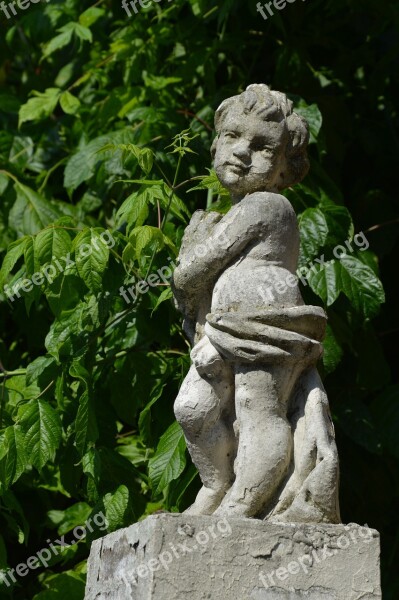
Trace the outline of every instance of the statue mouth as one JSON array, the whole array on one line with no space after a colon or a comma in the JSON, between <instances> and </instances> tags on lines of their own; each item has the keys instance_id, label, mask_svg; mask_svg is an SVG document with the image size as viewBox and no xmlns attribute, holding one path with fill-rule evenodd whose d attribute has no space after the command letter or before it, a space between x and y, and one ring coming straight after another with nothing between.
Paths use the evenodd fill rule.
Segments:
<instances>
[{"instance_id":1,"label":"statue mouth","mask_svg":"<svg viewBox=\"0 0 399 600\"><path fill-rule=\"evenodd\" d=\"M251 167L251 165L247 165L240 163L231 162L227 162L226 161L225 166L239 173L239 174L248 173Z\"/></svg>"}]
</instances>

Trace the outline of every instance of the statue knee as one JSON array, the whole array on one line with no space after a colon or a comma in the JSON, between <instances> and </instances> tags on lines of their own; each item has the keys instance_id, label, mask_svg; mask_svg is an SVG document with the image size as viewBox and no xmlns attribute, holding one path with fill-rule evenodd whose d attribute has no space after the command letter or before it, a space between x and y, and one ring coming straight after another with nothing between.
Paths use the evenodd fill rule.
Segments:
<instances>
[{"instance_id":1,"label":"statue knee","mask_svg":"<svg viewBox=\"0 0 399 600\"><path fill-rule=\"evenodd\" d=\"M174 404L174 413L177 420L183 429L185 433L194 433L198 427L198 423L196 423L198 416L196 413L196 409L193 402L190 402L190 397L185 394L180 393L177 398Z\"/></svg>"},{"instance_id":2,"label":"statue knee","mask_svg":"<svg viewBox=\"0 0 399 600\"><path fill-rule=\"evenodd\" d=\"M182 427L184 432L188 437L200 435L203 431L208 430L217 422L220 415L217 404L209 401L209 397L204 401L198 397L195 393L187 394L179 394L174 405L174 412L177 420Z\"/></svg>"},{"instance_id":3,"label":"statue knee","mask_svg":"<svg viewBox=\"0 0 399 600\"><path fill-rule=\"evenodd\" d=\"M220 407L220 402L211 386L201 378L200 378L196 372L189 373L181 388L174 405L174 412L177 420L180 424L187 437L198 436L205 430L209 430L218 420L221 412Z\"/></svg>"}]
</instances>

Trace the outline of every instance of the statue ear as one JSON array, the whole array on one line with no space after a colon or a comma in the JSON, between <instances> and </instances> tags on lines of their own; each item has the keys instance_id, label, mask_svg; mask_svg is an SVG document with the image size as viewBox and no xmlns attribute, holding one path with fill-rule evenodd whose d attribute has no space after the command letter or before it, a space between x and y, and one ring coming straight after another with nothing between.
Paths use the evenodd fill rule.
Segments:
<instances>
[{"instance_id":1,"label":"statue ear","mask_svg":"<svg viewBox=\"0 0 399 600\"><path fill-rule=\"evenodd\" d=\"M217 135L213 141L210 152L211 152L212 161L213 160L214 160L216 152L216 149L219 135L218 137Z\"/></svg>"},{"instance_id":2,"label":"statue ear","mask_svg":"<svg viewBox=\"0 0 399 600\"><path fill-rule=\"evenodd\" d=\"M299 154L306 150L306 148L309 142L309 130L308 125L305 119L301 116L294 112L287 119L287 124L291 140L291 144L290 153L291 156Z\"/></svg>"},{"instance_id":3,"label":"statue ear","mask_svg":"<svg viewBox=\"0 0 399 600\"><path fill-rule=\"evenodd\" d=\"M309 163L307 155L307 148L309 140L309 130L308 125L305 119L296 113L293 113L287 117L287 125L290 139L286 149L286 169L282 174L280 184L280 190L298 183L306 176L309 169Z\"/></svg>"}]
</instances>

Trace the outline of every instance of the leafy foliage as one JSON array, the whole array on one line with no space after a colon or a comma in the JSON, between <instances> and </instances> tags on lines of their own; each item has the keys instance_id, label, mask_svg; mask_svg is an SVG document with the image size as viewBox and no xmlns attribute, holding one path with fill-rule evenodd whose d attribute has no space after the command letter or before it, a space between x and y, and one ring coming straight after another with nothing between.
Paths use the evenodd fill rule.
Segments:
<instances>
[{"instance_id":1,"label":"leafy foliage","mask_svg":"<svg viewBox=\"0 0 399 600\"><path fill-rule=\"evenodd\" d=\"M392 253L398 241L396 188L397 116L394 99L397 92L398 8L394 1L351 3L344 0L291 4L264 22L254 2L194 0L155 3L129 19L117 1L105 0L95 3L53 0L33 5L10 20L0 16L5 33L0 40L0 288L0 569L14 568L47 544L102 511L110 532L158 510L183 510L193 499L200 485L173 415L173 400L189 366L188 348L171 297L170 276L186 224L196 207L226 212L231 201L209 168L214 112L221 100L258 81L291 93L297 110L311 123L311 171L303 183L286 192L299 217L301 236L301 266L304 300L325 306L330 316L322 369L333 410L341 459L343 520L368 524L382 531L384 598L397 598L399 581L392 567L398 559L398 459L399 393L392 376L396 365L396 334L399 328L393 289L397 264ZM83 599L88 543L105 532L98 526L83 540L70 546L45 569L34 570L9 586L0 583L0 598L47 600Z\"/></svg>"}]
</instances>

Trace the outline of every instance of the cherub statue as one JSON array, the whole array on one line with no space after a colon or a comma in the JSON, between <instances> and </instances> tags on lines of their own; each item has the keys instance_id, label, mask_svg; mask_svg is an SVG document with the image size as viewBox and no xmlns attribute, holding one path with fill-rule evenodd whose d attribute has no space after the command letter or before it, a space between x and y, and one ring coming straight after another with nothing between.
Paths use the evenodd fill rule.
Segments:
<instances>
[{"instance_id":1,"label":"cherub statue","mask_svg":"<svg viewBox=\"0 0 399 600\"><path fill-rule=\"evenodd\" d=\"M245 92L224 101L215 113L216 136L212 150L217 177L231 194L233 205L226 215L196 210L185 233L173 280L174 296L185 319L184 328L193 346L191 356L193 363L175 402L175 415L183 429L190 454L199 471L203 486L188 513L198 515L222 515L263 518L285 522L340 522L338 499L339 465L328 401L315 364L321 356L327 316L321 307L304 305L295 275L299 251L299 233L294 209L280 191L301 181L309 169L307 150L309 136L307 122L293 111L293 104L283 93L272 91L265 84L249 85ZM206 252L196 252L199 246L208 248Z\"/></svg>"}]
</instances>

